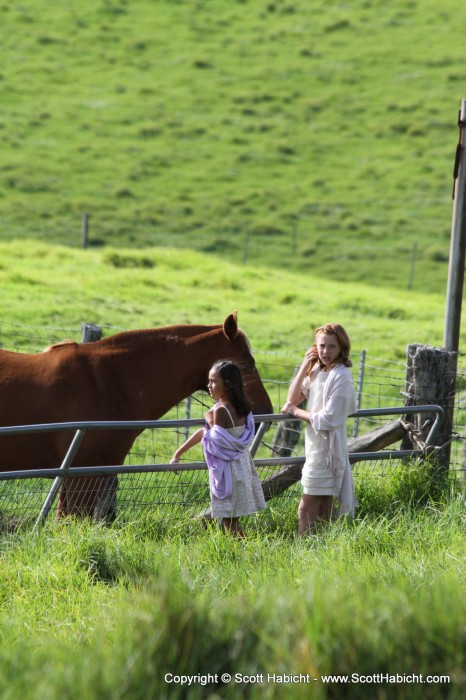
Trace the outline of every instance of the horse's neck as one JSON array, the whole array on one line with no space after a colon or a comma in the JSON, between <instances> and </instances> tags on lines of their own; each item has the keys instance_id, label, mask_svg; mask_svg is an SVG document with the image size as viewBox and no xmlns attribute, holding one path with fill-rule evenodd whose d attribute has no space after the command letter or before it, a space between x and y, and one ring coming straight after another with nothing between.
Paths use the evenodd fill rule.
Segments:
<instances>
[{"instance_id":1,"label":"horse's neck","mask_svg":"<svg viewBox=\"0 0 466 700\"><path fill-rule=\"evenodd\" d=\"M186 336L180 337L174 333L169 336L148 331L147 335L135 335L133 339L126 337L124 343L114 343L115 360L119 366L118 374L125 377L124 382L130 386L127 393L133 395L134 391L130 387L143 387L143 391L138 396L138 410L153 417L159 417L175 405L198 390L205 387L207 372L216 356L211 343L203 341L203 334L190 338L186 343Z\"/></svg>"}]
</instances>

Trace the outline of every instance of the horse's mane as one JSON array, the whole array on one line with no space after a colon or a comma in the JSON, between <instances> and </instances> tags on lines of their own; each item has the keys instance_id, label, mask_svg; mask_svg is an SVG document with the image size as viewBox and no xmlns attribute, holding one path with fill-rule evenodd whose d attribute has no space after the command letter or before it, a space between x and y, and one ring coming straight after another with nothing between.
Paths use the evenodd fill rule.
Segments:
<instances>
[{"instance_id":1,"label":"horse's mane","mask_svg":"<svg viewBox=\"0 0 466 700\"><path fill-rule=\"evenodd\" d=\"M102 341L109 342L137 338L146 338L150 339L155 335L162 337L187 338L217 330L221 330L224 324L210 325L200 325L183 324L146 329L142 329L123 331L109 336ZM247 335L244 331L238 329L238 333L245 341L249 350L251 350L251 345Z\"/></svg>"},{"instance_id":2,"label":"horse's mane","mask_svg":"<svg viewBox=\"0 0 466 700\"><path fill-rule=\"evenodd\" d=\"M188 339L192 337L222 328L222 324L216 325L180 325L123 331L110 335L105 338L92 345L101 344L108 346L124 346L127 344L131 344L136 340L143 342L153 342L155 338L166 339Z\"/></svg>"},{"instance_id":3,"label":"horse's mane","mask_svg":"<svg viewBox=\"0 0 466 700\"><path fill-rule=\"evenodd\" d=\"M70 339L66 339L57 343L55 343L47 347L42 351L44 352L48 352L53 351L59 348L73 346L78 346L78 343L74 340Z\"/></svg>"},{"instance_id":4,"label":"horse's mane","mask_svg":"<svg viewBox=\"0 0 466 700\"><path fill-rule=\"evenodd\" d=\"M249 339L246 333L243 331L239 329L238 330L238 335L241 335L243 338L250 352L252 352L252 347Z\"/></svg>"},{"instance_id":5,"label":"horse's mane","mask_svg":"<svg viewBox=\"0 0 466 700\"><path fill-rule=\"evenodd\" d=\"M97 344L110 345L124 345L128 342L132 342L135 339L153 341L154 336L162 338L185 339L222 329L224 324L210 325L200 325L182 324L156 328L131 330L119 332L97 341ZM62 347L79 346L80 344L73 340L64 340L45 348L44 352L54 351ZM238 329L238 336L243 338L250 352L252 351L250 342L248 337L244 331Z\"/></svg>"}]
</instances>

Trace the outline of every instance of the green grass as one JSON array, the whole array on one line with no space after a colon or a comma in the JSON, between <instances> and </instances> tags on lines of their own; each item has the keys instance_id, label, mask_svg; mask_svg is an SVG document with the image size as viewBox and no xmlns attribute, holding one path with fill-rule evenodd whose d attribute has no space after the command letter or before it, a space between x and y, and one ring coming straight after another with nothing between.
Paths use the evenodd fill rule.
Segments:
<instances>
[{"instance_id":1,"label":"green grass","mask_svg":"<svg viewBox=\"0 0 466 700\"><path fill-rule=\"evenodd\" d=\"M440 292L445 288L450 233L452 172L457 136L457 114L464 92L463 27L466 11L453 0L412 2L369 0L352 4L312 2L305 0L245 0L175 1L75 0L62 4L31 0L1 5L0 37L4 58L0 75L2 154L0 170L1 238L5 240L32 238L79 247L83 212L90 214L90 245L189 247L248 265L302 270L337 279L386 286ZM410 274L415 245L417 249L414 277Z\"/></svg>"},{"instance_id":2,"label":"green grass","mask_svg":"<svg viewBox=\"0 0 466 700\"><path fill-rule=\"evenodd\" d=\"M249 538L243 542L233 541L215 527L204 530L199 522L156 515L109 528L75 522L47 524L41 534L16 535L2 541L0 552L2 575L0 586L1 627L0 662L0 691L2 698L69 697L109 698L186 697L186 688L165 683L165 673L298 674L360 674L389 673L451 675L451 685L339 685L312 681L315 697L421 698L460 697L465 681L462 663L465 651L464 556L463 502L457 489L444 490L438 499L416 503L420 478L408 495L401 480L391 493L398 502L397 513L389 517L368 512L351 524L338 522L308 540L296 540L296 504L277 503L259 516L248 519ZM234 683L217 689L218 697L309 697L309 685L245 685ZM189 697L214 697L214 687L198 684L190 688ZM361 500L366 486L360 485L357 493Z\"/></svg>"}]
</instances>

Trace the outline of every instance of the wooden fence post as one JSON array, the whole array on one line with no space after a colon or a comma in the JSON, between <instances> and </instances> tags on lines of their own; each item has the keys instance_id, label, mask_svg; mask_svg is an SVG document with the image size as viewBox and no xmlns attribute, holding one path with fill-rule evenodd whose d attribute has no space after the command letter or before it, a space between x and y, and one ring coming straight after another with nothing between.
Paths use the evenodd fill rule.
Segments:
<instances>
[{"instance_id":1,"label":"wooden fence post","mask_svg":"<svg viewBox=\"0 0 466 700\"><path fill-rule=\"evenodd\" d=\"M286 457L291 456L294 448L299 441L302 431L303 421L294 419L290 419L279 423L277 427L271 448L273 456ZM305 408L306 404L306 400L304 400L299 404L299 408ZM299 365L295 368L292 381L296 375L299 369Z\"/></svg>"},{"instance_id":2,"label":"wooden fence post","mask_svg":"<svg viewBox=\"0 0 466 700\"><path fill-rule=\"evenodd\" d=\"M93 520L98 521L113 522L116 517L116 494L118 486L118 475L102 476L101 484L95 506L94 505ZM95 342L101 339L102 335L102 327L89 323L83 323L81 327L83 343Z\"/></svg>"},{"instance_id":3,"label":"wooden fence post","mask_svg":"<svg viewBox=\"0 0 466 700\"><path fill-rule=\"evenodd\" d=\"M82 220L82 248L85 249L88 247L89 237L89 216L87 213L83 213Z\"/></svg>"},{"instance_id":4,"label":"wooden fence post","mask_svg":"<svg viewBox=\"0 0 466 700\"><path fill-rule=\"evenodd\" d=\"M248 260L249 253L250 235L250 229L251 228L247 227L246 232L245 244L243 258L243 264L247 264Z\"/></svg>"},{"instance_id":5,"label":"wooden fence post","mask_svg":"<svg viewBox=\"0 0 466 700\"><path fill-rule=\"evenodd\" d=\"M418 344L413 344L407 346L407 371L406 378L405 405L410 406L436 404L441 406L444 410L444 418L437 441L439 446L446 445L439 455L438 463L442 469L448 470L450 458L450 445L453 427L452 423L455 389L457 354L446 350ZM434 416L426 420L425 415L415 415L413 421L414 430L424 443ZM409 441L408 449L418 447L409 437L404 439Z\"/></svg>"},{"instance_id":6,"label":"wooden fence post","mask_svg":"<svg viewBox=\"0 0 466 700\"><path fill-rule=\"evenodd\" d=\"M82 343L94 342L100 340L102 336L102 327L89 323L83 323L81 327L82 337Z\"/></svg>"}]
</instances>

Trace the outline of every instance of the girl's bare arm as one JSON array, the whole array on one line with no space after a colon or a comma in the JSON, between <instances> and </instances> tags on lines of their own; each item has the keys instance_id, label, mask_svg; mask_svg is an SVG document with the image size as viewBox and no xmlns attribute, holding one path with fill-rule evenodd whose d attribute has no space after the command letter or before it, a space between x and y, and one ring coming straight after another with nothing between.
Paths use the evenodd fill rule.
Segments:
<instances>
[{"instance_id":1,"label":"girl's bare arm","mask_svg":"<svg viewBox=\"0 0 466 700\"><path fill-rule=\"evenodd\" d=\"M171 464L179 462L182 455L191 448L197 444L200 443L204 434L204 428L200 428L191 435L175 452L170 462Z\"/></svg>"}]
</instances>

